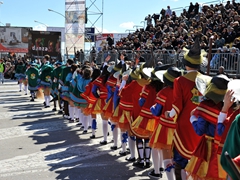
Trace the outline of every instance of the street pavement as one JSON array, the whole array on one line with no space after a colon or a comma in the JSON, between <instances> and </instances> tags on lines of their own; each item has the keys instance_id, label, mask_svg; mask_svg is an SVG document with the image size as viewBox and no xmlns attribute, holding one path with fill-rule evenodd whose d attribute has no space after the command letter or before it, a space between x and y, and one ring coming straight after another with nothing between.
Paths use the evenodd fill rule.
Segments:
<instances>
[{"instance_id":1,"label":"street pavement","mask_svg":"<svg viewBox=\"0 0 240 180\"><path fill-rule=\"evenodd\" d=\"M28 101L30 100L29 94L24 96L24 92L19 92L19 87L16 81L7 80L4 84L0 84L0 180L47 180L60 179L83 180L146 180L150 179L147 174L153 168L145 169L134 168L131 163L126 162L125 157L119 155L120 148L114 151L110 149L112 137L111 132L108 138L108 144L103 146L98 143L103 139L102 136L101 119L97 119L98 127L95 139L89 139L91 133L83 134L79 127L76 126L76 123L70 123L60 115L52 111L52 108L43 108L43 99L37 99L33 102ZM164 172L162 180L168 180ZM120 147L120 139L119 144Z\"/></svg>"}]
</instances>

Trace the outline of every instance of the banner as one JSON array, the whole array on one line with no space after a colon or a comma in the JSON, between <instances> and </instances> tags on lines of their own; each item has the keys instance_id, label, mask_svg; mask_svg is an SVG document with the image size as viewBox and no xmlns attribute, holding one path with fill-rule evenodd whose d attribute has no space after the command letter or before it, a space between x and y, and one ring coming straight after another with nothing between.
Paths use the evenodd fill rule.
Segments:
<instances>
[{"instance_id":1,"label":"banner","mask_svg":"<svg viewBox=\"0 0 240 180\"><path fill-rule=\"evenodd\" d=\"M103 47L108 45L107 38L109 37L113 38L113 34L112 34L106 33L108 34L102 34L96 35L95 42L96 49L97 51L101 51Z\"/></svg>"},{"instance_id":2,"label":"banner","mask_svg":"<svg viewBox=\"0 0 240 180\"><path fill-rule=\"evenodd\" d=\"M51 56L52 58L56 58L61 52L61 32L40 31L30 31L29 34L29 54L35 57L42 57L47 54Z\"/></svg>"},{"instance_id":3,"label":"banner","mask_svg":"<svg viewBox=\"0 0 240 180\"><path fill-rule=\"evenodd\" d=\"M67 50L67 54L70 55L74 55L74 49L76 49L76 51L81 49L84 51L85 31L85 0L65 0L65 45Z\"/></svg>"},{"instance_id":4,"label":"banner","mask_svg":"<svg viewBox=\"0 0 240 180\"><path fill-rule=\"evenodd\" d=\"M30 27L0 27L0 52L4 52L21 53L27 53L28 51L28 39Z\"/></svg>"},{"instance_id":5,"label":"banner","mask_svg":"<svg viewBox=\"0 0 240 180\"><path fill-rule=\"evenodd\" d=\"M95 42L95 28L91 27L85 27L85 42Z\"/></svg>"}]
</instances>

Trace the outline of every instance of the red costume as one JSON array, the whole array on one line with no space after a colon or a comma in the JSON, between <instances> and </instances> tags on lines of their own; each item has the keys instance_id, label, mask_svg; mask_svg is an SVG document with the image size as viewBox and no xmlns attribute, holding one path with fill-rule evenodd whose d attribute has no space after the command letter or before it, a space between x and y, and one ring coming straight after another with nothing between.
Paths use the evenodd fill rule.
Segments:
<instances>
[{"instance_id":1,"label":"red costume","mask_svg":"<svg viewBox=\"0 0 240 180\"><path fill-rule=\"evenodd\" d=\"M157 91L156 93L156 88L152 85L149 84L149 85L144 86L144 87L140 96L141 99L142 97L145 101L142 107L140 107L141 109L140 113L138 116L131 125L131 129L132 131L137 137L145 139L149 139L152 134L154 129L155 129L155 120L150 110L150 108L154 103L156 97Z\"/></svg>"},{"instance_id":2,"label":"red costume","mask_svg":"<svg viewBox=\"0 0 240 180\"><path fill-rule=\"evenodd\" d=\"M97 99L92 93L93 82L90 82L86 87L85 93L84 91L81 95L84 99L86 99L88 103L88 106L87 107L83 109L83 114L86 115L91 115L92 109L92 108L94 104Z\"/></svg>"},{"instance_id":3,"label":"red costume","mask_svg":"<svg viewBox=\"0 0 240 180\"><path fill-rule=\"evenodd\" d=\"M189 120L191 111L196 108L199 103L200 103L201 95L197 88L196 87L195 83L195 79L199 72L195 71L194 72L190 72L185 75L175 79L174 82L173 99L173 103L172 108L176 111L177 117L177 126L174 138L174 145L176 149L181 155L183 157L187 159L190 159L193 153L199 142L200 138L195 132Z\"/></svg>"},{"instance_id":4,"label":"red costume","mask_svg":"<svg viewBox=\"0 0 240 180\"><path fill-rule=\"evenodd\" d=\"M92 114L101 114L104 106L105 106L106 102L105 101L107 97L107 89L105 85L102 81L103 81L102 77L99 77L93 81L93 85L96 85L98 88L98 92L97 92L99 95L99 99L98 97L93 105L92 112Z\"/></svg>"},{"instance_id":5,"label":"red costume","mask_svg":"<svg viewBox=\"0 0 240 180\"><path fill-rule=\"evenodd\" d=\"M214 140L218 137L216 129L212 130L211 129L212 124L216 127L218 120L218 115L222 108L222 103L215 104L214 102L209 100L204 100L206 101L201 102L199 106L195 109L194 116L197 117L201 117L200 123L194 128L198 131L199 129L202 133L201 139L193 154L193 155L188 164L186 170L188 174L192 179L201 180L201 179L208 180L225 180L227 175L223 169L220 164L220 156L216 153L219 145L218 141Z\"/></svg>"},{"instance_id":6,"label":"red costume","mask_svg":"<svg viewBox=\"0 0 240 180\"><path fill-rule=\"evenodd\" d=\"M157 149L167 149L171 150L172 148L174 133L174 132L176 128L176 123L173 118L165 118L164 113L163 113L159 116L161 117L155 117L158 124L157 125L151 137L149 144L150 147ZM163 89L157 94L157 97L155 102L163 106L162 112L164 112L169 110L172 108L173 94L173 89L170 87L168 86Z\"/></svg>"},{"instance_id":7,"label":"red costume","mask_svg":"<svg viewBox=\"0 0 240 180\"><path fill-rule=\"evenodd\" d=\"M106 83L106 86L110 86L111 88L112 94L110 98L109 100L108 98L108 101L105 105L103 109L103 113L104 117L106 117L108 120L110 117L110 120L113 115L113 94L115 90L116 82L117 84L117 79L112 76L114 75L110 76Z\"/></svg>"},{"instance_id":8,"label":"red costume","mask_svg":"<svg viewBox=\"0 0 240 180\"><path fill-rule=\"evenodd\" d=\"M138 102L140 96L141 90L142 92L142 87L138 82L134 80L130 84L125 86L120 92L120 99L119 108L123 110L123 111L118 123L119 127L122 131L129 131L130 129L130 124L132 123L133 119L136 119L140 112L141 108Z\"/></svg>"}]
</instances>

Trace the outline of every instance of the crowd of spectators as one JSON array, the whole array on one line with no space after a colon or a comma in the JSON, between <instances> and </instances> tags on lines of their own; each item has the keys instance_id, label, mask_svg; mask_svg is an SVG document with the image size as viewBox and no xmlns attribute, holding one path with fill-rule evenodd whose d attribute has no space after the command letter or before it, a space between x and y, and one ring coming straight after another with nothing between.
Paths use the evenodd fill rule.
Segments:
<instances>
[{"instance_id":1,"label":"crowd of spectators","mask_svg":"<svg viewBox=\"0 0 240 180\"><path fill-rule=\"evenodd\" d=\"M135 32L131 33L126 37L122 37L115 45L105 46L102 50L102 52L112 50L117 51L125 50L129 51L148 50L159 50L163 51L167 49L167 53L171 55L180 53L184 47L189 48L193 44L196 37L199 37L201 48L208 51L210 38L212 38L212 46L213 50L212 53L216 53L218 51L227 53L236 52L236 55L240 48L240 27L239 23L240 19L240 3L236 3L235 0L227 1L227 4L203 5L202 7L197 3L193 4L192 1L187 9L184 9L182 13L178 16L177 16L175 11L172 11L170 5L166 9L162 9L159 14L155 13L152 15L149 14L145 19L146 23L146 28L138 29Z\"/></svg>"}]
</instances>

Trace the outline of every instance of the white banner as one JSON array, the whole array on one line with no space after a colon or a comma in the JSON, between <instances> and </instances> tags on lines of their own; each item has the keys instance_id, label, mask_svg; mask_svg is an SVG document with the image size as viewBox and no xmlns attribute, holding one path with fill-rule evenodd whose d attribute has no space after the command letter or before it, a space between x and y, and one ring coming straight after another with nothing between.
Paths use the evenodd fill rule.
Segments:
<instances>
[{"instance_id":1,"label":"white banner","mask_svg":"<svg viewBox=\"0 0 240 180\"><path fill-rule=\"evenodd\" d=\"M85 0L65 0L65 40L66 44L65 45L67 49L69 55L73 55L74 53L74 49L76 49L76 51L81 49L84 51L85 28Z\"/></svg>"}]
</instances>

